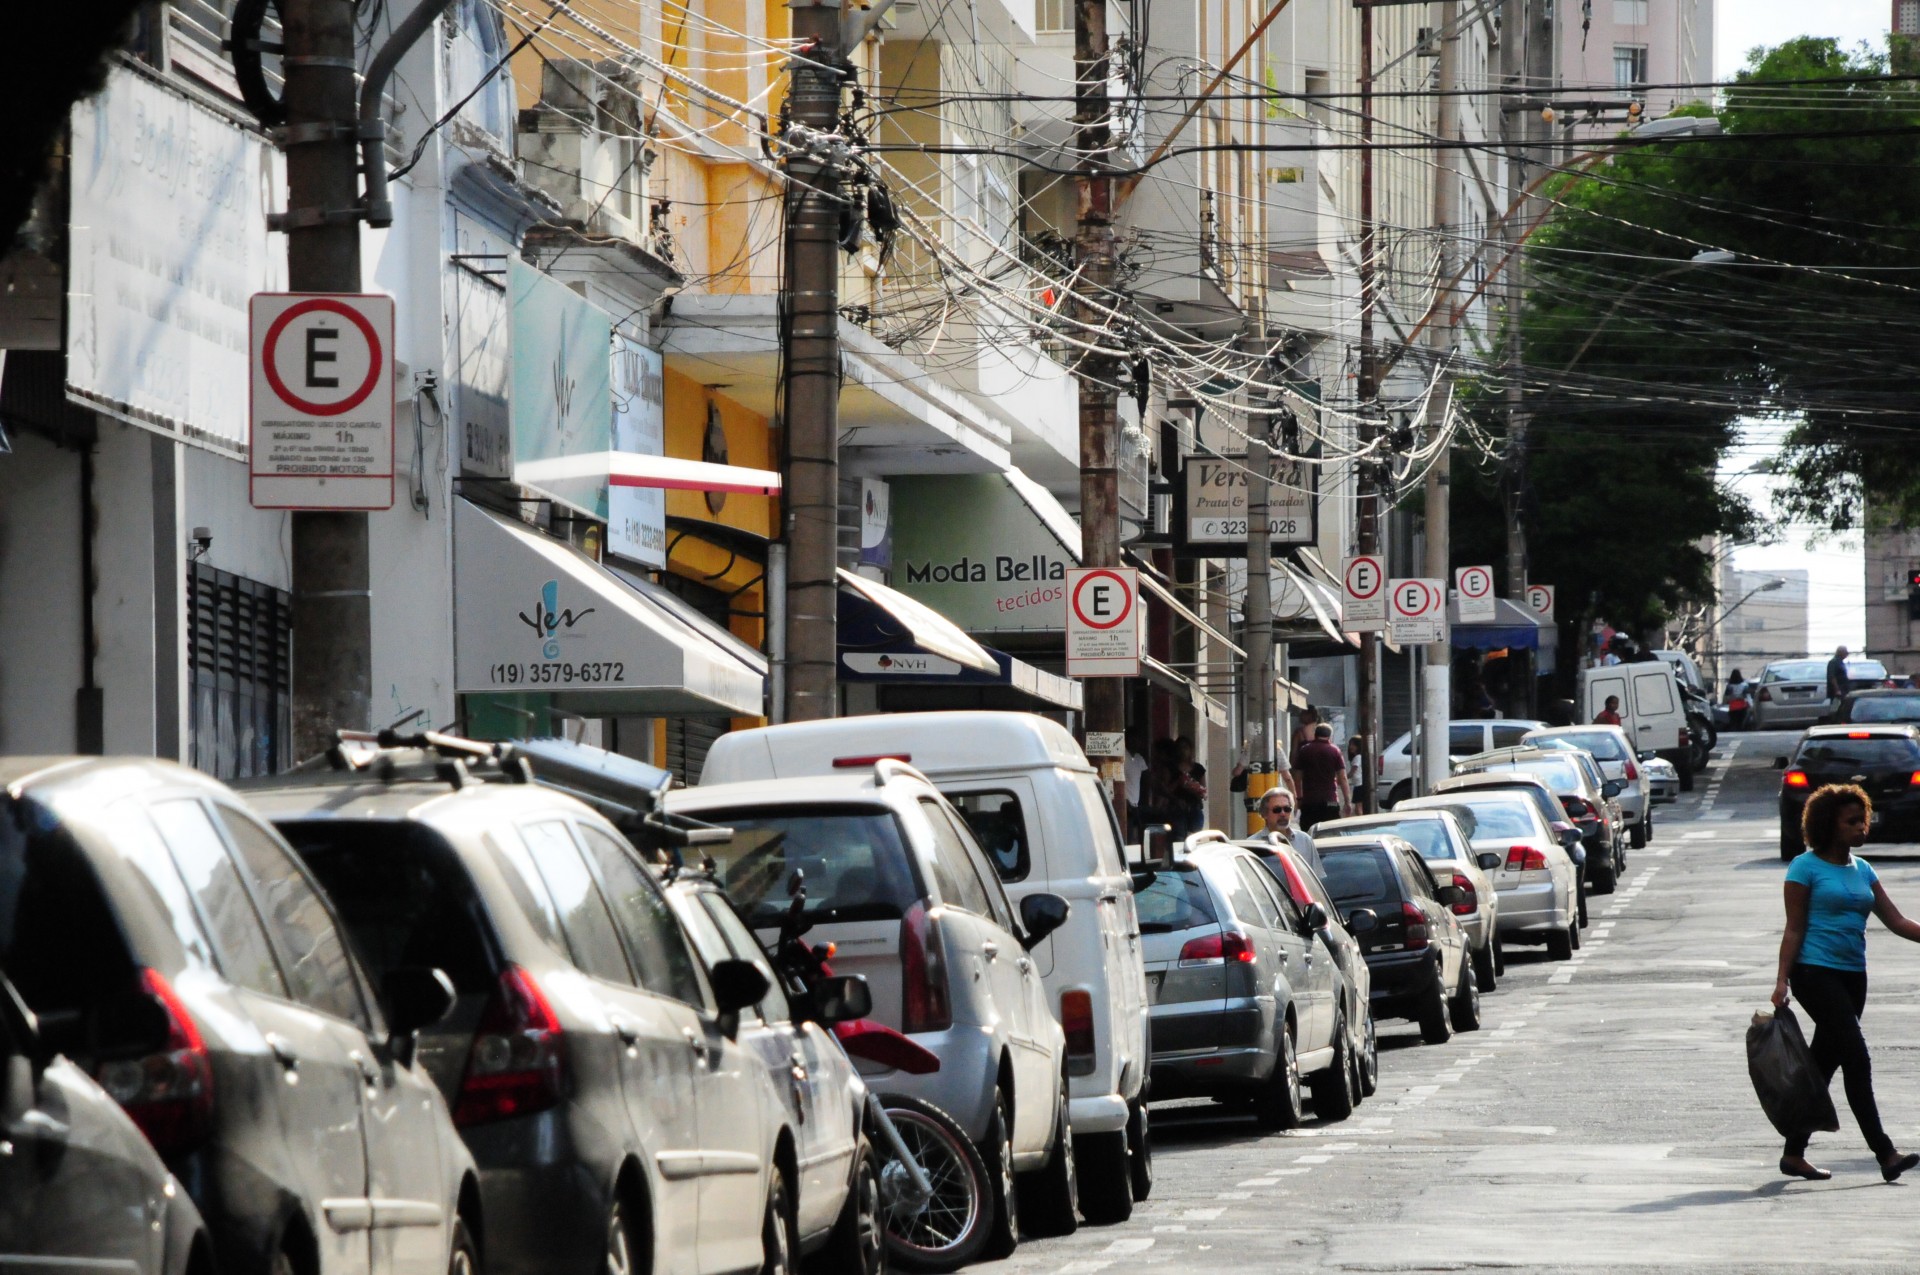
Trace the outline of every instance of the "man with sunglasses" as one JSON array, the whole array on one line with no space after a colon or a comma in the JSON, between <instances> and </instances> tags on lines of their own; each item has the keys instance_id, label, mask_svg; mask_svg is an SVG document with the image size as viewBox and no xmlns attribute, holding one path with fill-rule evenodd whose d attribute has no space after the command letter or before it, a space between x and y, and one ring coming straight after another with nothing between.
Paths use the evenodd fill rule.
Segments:
<instances>
[{"instance_id":1,"label":"man with sunglasses","mask_svg":"<svg viewBox=\"0 0 1920 1275\"><path fill-rule=\"evenodd\" d=\"M1296 803L1293 794L1283 787L1276 786L1268 791L1261 800L1259 808L1265 823L1265 833L1283 838L1318 873L1323 873L1321 859L1310 835L1293 825Z\"/></svg>"}]
</instances>

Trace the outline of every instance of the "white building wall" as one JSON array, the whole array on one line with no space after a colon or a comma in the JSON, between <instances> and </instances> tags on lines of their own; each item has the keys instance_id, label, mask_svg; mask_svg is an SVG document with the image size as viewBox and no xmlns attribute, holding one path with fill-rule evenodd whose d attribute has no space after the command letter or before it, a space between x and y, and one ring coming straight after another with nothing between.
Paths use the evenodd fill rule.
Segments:
<instances>
[{"instance_id":1,"label":"white building wall","mask_svg":"<svg viewBox=\"0 0 1920 1275\"><path fill-rule=\"evenodd\" d=\"M4 599L5 622L0 624L0 753L71 753L76 749L75 694L82 676L82 619L80 455L29 433L12 433L13 451L0 460L0 599Z\"/></svg>"},{"instance_id":2,"label":"white building wall","mask_svg":"<svg viewBox=\"0 0 1920 1275\"><path fill-rule=\"evenodd\" d=\"M95 453L95 501L98 532L95 565L97 584L93 604L98 644L95 681L103 690L103 750L109 754L155 755L156 751L156 541L154 451L169 445L148 430L102 418ZM162 511L171 522L171 508Z\"/></svg>"}]
</instances>

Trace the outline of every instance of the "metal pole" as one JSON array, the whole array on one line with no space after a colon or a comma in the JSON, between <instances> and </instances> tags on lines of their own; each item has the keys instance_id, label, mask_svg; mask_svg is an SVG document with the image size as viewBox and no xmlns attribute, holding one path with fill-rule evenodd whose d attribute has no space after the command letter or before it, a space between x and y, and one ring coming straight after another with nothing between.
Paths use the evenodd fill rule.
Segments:
<instances>
[{"instance_id":1,"label":"metal pole","mask_svg":"<svg viewBox=\"0 0 1920 1275\"><path fill-rule=\"evenodd\" d=\"M1417 701L1423 739L1437 744L1422 749L1416 791L1428 791L1446 775L1448 750L1440 741L1447 739L1451 702L1451 645L1445 640L1426 647L1427 675L1424 698ZM1440 449L1425 477L1426 577L1446 581L1451 573L1450 518L1450 448ZM1461 221L1458 206L1459 179L1453 150L1441 150L1436 155L1434 216L1439 254L1436 276L1444 282L1455 278L1455 232ZM1443 282L1434 299L1434 312L1447 318L1433 325L1427 337L1441 380L1429 400L1428 440L1436 446L1445 435L1452 402L1452 372L1445 367L1454 343L1448 283ZM1451 95L1458 76L1457 0L1446 0L1442 7L1436 133L1442 141L1457 140L1460 129L1458 99Z\"/></svg>"},{"instance_id":2,"label":"metal pole","mask_svg":"<svg viewBox=\"0 0 1920 1275\"><path fill-rule=\"evenodd\" d=\"M1256 802L1276 781L1277 760L1273 727L1274 705L1273 624L1271 601L1271 534L1270 530L1271 454L1269 445L1256 426L1249 439L1247 452L1248 512L1248 569L1245 602L1247 647L1248 709L1241 757L1248 767L1246 797ZM1248 832L1256 832L1264 826L1264 819L1256 813L1249 816Z\"/></svg>"},{"instance_id":3,"label":"metal pole","mask_svg":"<svg viewBox=\"0 0 1920 1275\"><path fill-rule=\"evenodd\" d=\"M283 9L286 124L278 136L286 155L288 211L275 221L287 234L289 287L296 292L358 292L361 286L359 189L357 167L355 6L348 0L286 0ZM326 748L335 729L371 727L371 621L368 517L353 512L296 512L291 516L294 654L292 676L294 756L305 758Z\"/></svg>"},{"instance_id":4,"label":"metal pole","mask_svg":"<svg viewBox=\"0 0 1920 1275\"><path fill-rule=\"evenodd\" d=\"M789 545L786 624L785 720L803 722L837 715L838 411L841 371L838 335L839 229L842 204L839 175L818 147L790 148L787 164L783 372L786 538ZM789 0L794 38L802 43L791 70L790 117L792 125L829 135L838 128L843 86L840 0Z\"/></svg>"},{"instance_id":5,"label":"metal pole","mask_svg":"<svg viewBox=\"0 0 1920 1275\"><path fill-rule=\"evenodd\" d=\"M1090 341L1108 347L1116 340L1095 305L1115 306L1117 267L1113 229L1114 179L1105 174L1111 137L1107 81L1110 52L1106 22L1106 0L1075 0L1075 114L1077 148L1092 176L1077 178L1077 228L1075 247L1079 320L1096 334ZM1106 354L1086 353L1075 366L1079 395L1080 513L1084 566L1120 565L1117 458L1118 422L1117 404L1118 360ZM1087 733L1124 733L1124 680L1094 677L1085 683L1084 725ZM1118 808L1125 808L1124 763L1121 757L1094 758Z\"/></svg>"},{"instance_id":6,"label":"metal pole","mask_svg":"<svg viewBox=\"0 0 1920 1275\"><path fill-rule=\"evenodd\" d=\"M1359 5L1360 39L1359 86L1360 172L1359 337L1358 414L1361 418L1360 439L1363 445L1374 443L1380 433L1372 415L1378 398L1377 358L1372 336L1376 298L1373 133L1373 90L1374 40L1372 3L1364 0ZM1377 668L1380 657L1380 634L1363 632L1359 670L1359 732L1368 765L1377 771L1380 739ZM1357 486L1357 550L1365 556L1379 550L1379 461L1370 455L1360 462ZM1377 808L1377 801L1368 801L1369 810Z\"/></svg>"}]
</instances>

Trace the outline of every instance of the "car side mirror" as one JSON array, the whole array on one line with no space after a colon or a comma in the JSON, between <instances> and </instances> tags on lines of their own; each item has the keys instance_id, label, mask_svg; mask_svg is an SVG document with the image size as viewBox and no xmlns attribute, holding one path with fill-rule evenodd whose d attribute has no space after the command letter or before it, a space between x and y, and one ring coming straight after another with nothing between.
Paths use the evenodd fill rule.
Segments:
<instances>
[{"instance_id":1,"label":"car side mirror","mask_svg":"<svg viewBox=\"0 0 1920 1275\"><path fill-rule=\"evenodd\" d=\"M1773 762L1773 768L1779 770L1783 770L1787 768L1788 760L1785 756L1777 756Z\"/></svg>"},{"instance_id":2,"label":"car side mirror","mask_svg":"<svg viewBox=\"0 0 1920 1275\"><path fill-rule=\"evenodd\" d=\"M722 1015L731 1016L759 1002L767 993L771 986L765 974L752 962L736 959L727 959L716 962L709 971L717 1008Z\"/></svg>"},{"instance_id":3,"label":"car side mirror","mask_svg":"<svg viewBox=\"0 0 1920 1275\"><path fill-rule=\"evenodd\" d=\"M1348 913L1345 919L1345 924L1349 932L1357 936L1368 934L1377 929L1379 924L1377 913L1368 908L1358 908Z\"/></svg>"},{"instance_id":4,"label":"car side mirror","mask_svg":"<svg viewBox=\"0 0 1920 1275\"><path fill-rule=\"evenodd\" d=\"M1450 907L1463 901L1464 893L1459 886L1450 884L1437 887L1434 896L1436 901L1445 906Z\"/></svg>"},{"instance_id":5,"label":"car side mirror","mask_svg":"<svg viewBox=\"0 0 1920 1275\"><path fill-rule=\"evenodd\" d=\"M1475 857L1475 861L1480 868L1487 871L1494 871L1499 869L1503 863L1501 856L1491 851L1479 852Z\"/></svg>"},{"instance_id":6,"label":"car side mirror","mask_svg":"<svg viewBox=\"0 0 1920 1275\"><path fill-rule=\"evenodd\" d=\"M1563 848L1574 850L1582 845L1582 836L1577 827L1567 826L1558 831L1559 841Z\"/></svg>"},{"instance_id":7,"label":"car side mirror","mask_svg":"<svg viewBox=\"0 0 1920 1275\"><path fill-rule=\"evenodd\" d=\"M1069 901L1057 894L1041 892L1029 895L1021 900L1019 907L1021 922L1024 934L1021 940L1023 948L1030 950L1063 925L1070 911Z\"/></svg>"},{"instance_id":8,"label":"car side mirror","mask_svg":"<svg viewBox=\"0 0 1920 1275\"><path fill-rule=\"evenodd\" d=\"M412 1038L420 1031L441 1021L453 1007L456 997L455 989L447 975L438 968L404 966L389 969L381 980L382 1007L392 1042L407 1042L401 1049L406 1064L411 1064Z\"/></svg>"},{"instance_id":9,"label":"car side mirror","mask_svg":"<svg viewBox=\"0 0 1920 1275\"><path fill-rule=\"evenodd\" d=\"M1602 789L1603 795L1608 798L1618 797L1625 788L1624 780L1618 779L1609 779L1603 782Z\"/></svg>"},{"instance_id":10,"label":"car side mirror","mask_svg":"<svg viewBox=\"0 0 1920 1275\"><path fill-rule=\"evenodd\" d=\"M871 990L864 975L840 975L821 978L811 987L812 1019L827 1027L868 1017L873 1009Z\"/></svg>"},{"instance_id":11,"label":"car side mirror","mask_svg":"<svg viewBox=\"0 0 1920 1275\"><path fill-rule=\"evenodd\" d=\"M1331 924L1331 919L1323 906L1315 902L1309 904L1305 913L1305 917L1309 930L1313 932L1319 932L1326 929Z\"/></svg>"}]
</instances>

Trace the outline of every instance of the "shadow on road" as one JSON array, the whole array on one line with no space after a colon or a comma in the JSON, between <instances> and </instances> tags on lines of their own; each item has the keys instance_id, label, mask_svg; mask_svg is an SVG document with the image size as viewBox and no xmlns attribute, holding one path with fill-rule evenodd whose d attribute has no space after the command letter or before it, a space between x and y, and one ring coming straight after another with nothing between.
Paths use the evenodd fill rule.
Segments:
<instances>
[{"instance_id":1,"label":"shadow on road","mask_svg":"<svg viewBox=\"0 0 1920 1275\"><path fill-rule=\"evenodd\" d=\"M1200 1148L1246 1143L1250 1137L1264 1137L1256 1128L1252 1116L1244 1106L1201 1102L1176 1105L1152 1104L1152 1135L1156 1145ZM1309 1114L1298 1128L1303 1131L1334 1127L1335 1123Z\"/></svg>"},{"instance_id":2,"label":"shadow on road","mask_svg":"<svg viewBox=\"0 0 1920 1275\"><path fill-rule=\"evenodd\" d=\"M1823 1183L1805 1183L1781 1178L1754 1188L1698 1191L1663 1199L1622 1207L1618 1212L1630 1214L1654 1214L1678 1211L1683 1209L1716 1205L1748 1203L1778 1197L1791 1187L1805 1185L1823 1195L1838 1191L1870 1189L1890 1185L1884 1182L1865 1181L1843 1185Z\"/></svg>"}]
</instances>

